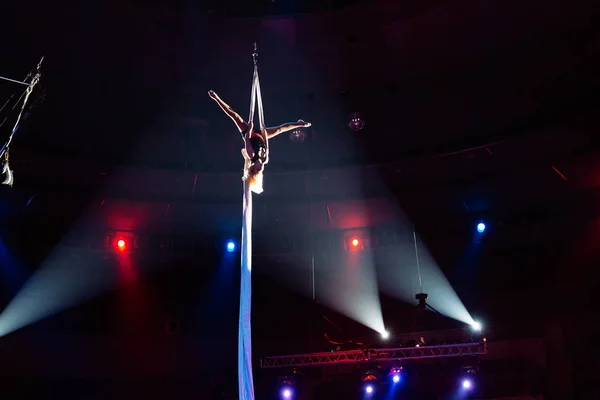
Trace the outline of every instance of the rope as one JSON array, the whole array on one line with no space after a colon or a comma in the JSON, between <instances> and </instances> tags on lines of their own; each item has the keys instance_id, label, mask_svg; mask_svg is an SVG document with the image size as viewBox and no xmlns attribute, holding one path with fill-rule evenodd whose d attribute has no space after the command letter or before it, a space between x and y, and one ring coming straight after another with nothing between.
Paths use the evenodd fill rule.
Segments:
<instances>
[{"instance_id":1,"label":"rope","mask_svg":"<svg viewBox=\"0 0 600 400\"><path fill-rule=\"evenodd\" d=\"M420 293L423 293L422 278L421 279L420 264L418 250L416 234L414 227L413 228L413 235L415 251L417 269L419 282L420 289Z\"/></svg>"},{"instance_id":2,"label":"rope","mask_svg":"<svg viewBox=\"0 0 600 400\"><path fill-rule=\"evenodd\" d=\"M14 180L13 175L9 165L9 155L10 145L22 121L25 109L30 96L41 77L40 69L44 58L42 57L36 68L36 73L28 84L26 83L2 77L2 79L21 84L26 84L27 88L24 93L24 99L15 123L8 139L0 151L0 160L4 159L2 166L3 172L6 176L5 180L1 183L12 186ZM28 114L24 114L26 119Z\"/></svg>"},{"instance_id":3,"label":"rope","mask_svg":"<svg viewBox=\"0 0 600 400\"><path fill-rule=\"evenodd\" d=\"M1 76L0 75L0 80L3 80L27 86L29 86L29 84L28 83L16 80Z\"/></svg>"},{"instance_id":4,"label":"rope","mask_svg":"<svg viewBox=\"0 0 600 400\"><path fill-rule=\"evenodd\" d=\"M4 109L10 102L14 96L14 93L13 93L0 109L0 114Z\"/></svg>"}]
</instances>

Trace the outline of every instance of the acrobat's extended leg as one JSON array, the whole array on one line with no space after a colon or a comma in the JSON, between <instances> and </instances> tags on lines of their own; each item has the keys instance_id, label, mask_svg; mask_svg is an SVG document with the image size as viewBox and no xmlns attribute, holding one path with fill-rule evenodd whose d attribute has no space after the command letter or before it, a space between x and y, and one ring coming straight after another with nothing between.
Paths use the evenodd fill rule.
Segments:
<instances>
[{"instance_id":1,"label":"acrobat's extended leg","mask_svg":"<svg viewBox=\"0 0 600 400\"><path fill-rule=\"evenodd\" d=\"M296 122L285 123L279 126L275 127L269 127L265 128L268 139L270 139L282 133L295 129L302 128L306 128L311 126L311 123L299 120Z\"/></svg>"},{"instance_id":2,"label":"acrobat's extended leg","mask_svg":"<svg viewBox=\"0 0 600 400\"><path fill-rule=\"evenodd\" d=\"M248 130L248 125L244 119L237 113L226 103L212 90L208 92L208 93L211 98L218 104L225 114L229 116L233 120L240 132L244 132Z\"/></svg>"}]
</instances>

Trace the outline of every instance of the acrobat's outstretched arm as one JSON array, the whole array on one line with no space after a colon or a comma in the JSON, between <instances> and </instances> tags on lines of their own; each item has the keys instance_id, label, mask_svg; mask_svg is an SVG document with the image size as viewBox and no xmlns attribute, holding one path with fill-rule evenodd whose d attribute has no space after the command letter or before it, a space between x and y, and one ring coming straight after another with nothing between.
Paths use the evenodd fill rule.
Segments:
<instances>
[{"instance_id":1,"label":"acrobat's outstretched arm","mask_svg":"<svg viewBox=\"0 0 600 400\"><path fill-rule=\"evenodd\" d=\"M296 122L285 123L279 126L275 127L271 127L265 128L267 134L268 140L280 134L294 129L310 127L312 123L301 120L299 120Z\"/></svg>"},{"instance_id":2,"label":"acrobat's outstretched arm","mask_svg":"<svg viewBox=\"0 0 600 400\"><path fill-rule=\"evenodd\" d=\"M217 95L214 91L210 90L208 93L211 98L218 104L225 114L229 116L233 120L240 132L244 132L248 130L248 125L245 120Z\"/></svg>"}]
</instances>

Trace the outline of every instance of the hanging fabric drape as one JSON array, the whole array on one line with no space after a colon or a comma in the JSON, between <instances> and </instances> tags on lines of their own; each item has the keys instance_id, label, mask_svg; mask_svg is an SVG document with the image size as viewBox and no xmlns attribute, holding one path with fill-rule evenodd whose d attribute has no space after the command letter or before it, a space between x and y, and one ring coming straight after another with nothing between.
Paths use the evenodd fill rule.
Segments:
<instances>
[{"instance_id":1,"label":"hanging fabric drape","mask_svg":"<svg viewBox=\"0 0 600 400\"><path fill-rule=\"evenodd\" d=\"M238 372L239 400L254 400L254 393L252 363L251 307L251 296L252 292L251 281L252 259L252 194L248 180L243 180L243 220L241 244L241 276L238 344ZM248 121L253 123L255 110L258 109L258 125L263 136L268 150L268 139L265 132L264 117L257 62L256 44L253 56L254 62L254 70L251 94L250 112Z\"/></svg>"},{"instance_id":2,"label":"hanging fabric drape","mask_svg":"<svg viewBox=\"0 0 600 400\"><path fill-rule=\"evenodd\" d=\"M239 400L254 400L254 394L252 364L251 309L251 297L252 239L251 235L252 225L252 193L247 182L244 181L243 186L244 190L243 203L243 222L241 244L241 275L240 298L239 324L238 341L238 366Z\"/></svg>"}]
</instances>

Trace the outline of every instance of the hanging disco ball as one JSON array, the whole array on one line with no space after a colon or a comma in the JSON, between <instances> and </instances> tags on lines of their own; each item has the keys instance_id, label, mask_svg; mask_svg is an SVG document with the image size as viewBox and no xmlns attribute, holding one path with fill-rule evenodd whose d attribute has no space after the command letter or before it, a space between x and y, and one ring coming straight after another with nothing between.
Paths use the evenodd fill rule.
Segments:
<instances>
[{"instance_id":1,"label":"hanging disco ball","mask_svg":"<svg viewBox=\"0 0 600 400\"><path fill-rule=\"evenodd\" d=\"M356 112L350 115L349 128L357 132L363 129L364 129L365 123L364 119L360 113Z\"/></svg>"},{"instance_id":2,"label":"hanging disco ball","mask_svg":"<svg viewBox=\"0 0 600 400\"><path fill-rule=\"evenodd\" d=\"M291 131L289 135L290 140L294 142L303 142L306 138L306 134L303 130L299 129L298 129Z\"/></svg>"}]
</instances>

